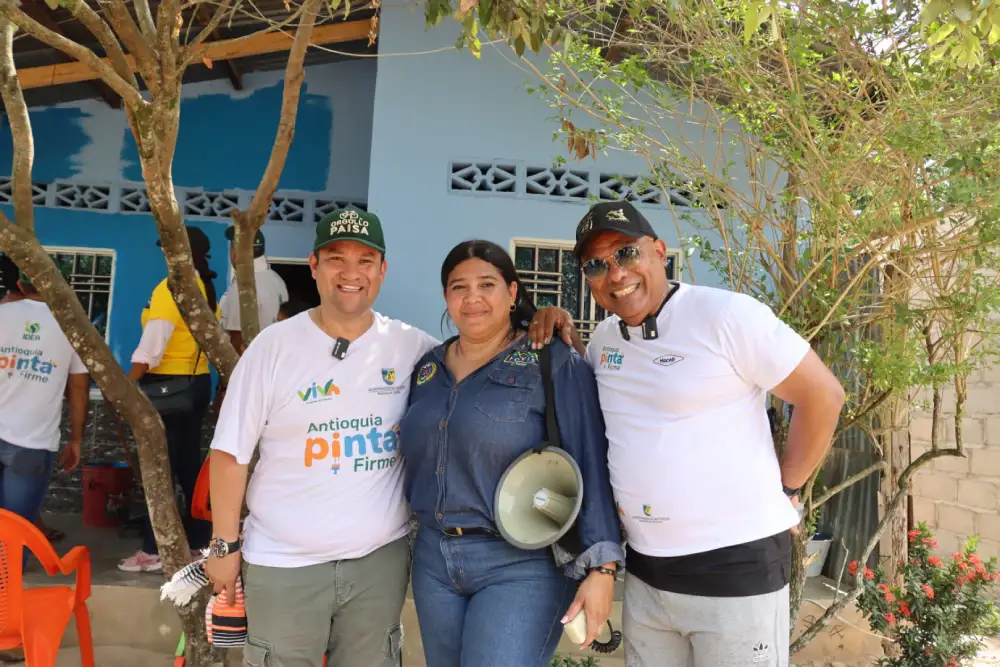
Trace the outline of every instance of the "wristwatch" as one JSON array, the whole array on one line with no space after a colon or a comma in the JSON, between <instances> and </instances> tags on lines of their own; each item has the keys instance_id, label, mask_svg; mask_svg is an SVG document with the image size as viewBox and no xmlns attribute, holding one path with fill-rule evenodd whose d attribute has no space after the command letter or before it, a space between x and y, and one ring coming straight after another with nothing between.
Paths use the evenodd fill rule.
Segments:
<instances>
[{"instance_id":1,"label":"wristwatch","mask_svg":"<svg viewBox=\"0 0 1000 667\"><path fill-rule=\"evenodd\" d=\"M209 553L218 558L223 558L240 550L242 542L240 538L233 542L228 542L220 537L213 537L209 544Z\"/></svg>"},{"instance_id":2,"label":"wristwatch","mask_svg":"<svg viewBox=\"0 0 1000 667\"><path fill-rule=\"evenodd\" d=\"M614 569L602 566L595 567L589 568L588 572L593 572L595 571L604 574L608 574L613 577L617 577L617 571Z\"/></svg>"},{"instance_id":3,"label":"wristwatch","mask_svg":"<svg viewBox=\"0 0 1000 667\"><path fill-rule=\"evenodd\" d=\"M783 491L787 497L791 498L799 494L801 490L801 487L793 488L788 487L783 485Z\"/></svg>"}]
</instances>

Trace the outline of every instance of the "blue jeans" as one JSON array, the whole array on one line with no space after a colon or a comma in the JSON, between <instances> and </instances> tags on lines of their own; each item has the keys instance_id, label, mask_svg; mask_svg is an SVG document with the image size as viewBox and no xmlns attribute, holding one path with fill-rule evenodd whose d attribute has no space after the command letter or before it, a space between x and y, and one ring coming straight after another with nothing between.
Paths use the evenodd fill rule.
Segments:
<instances>
[{"instance_id":1,"label":"blue jeans","mask_svg":"<svg viewBox=\"0 0 1000 667\"><path fill-rule=\"evenodd\" d=\"M52 471L53 463L56 453L50 451L25 448L0 439L0 508L17 514L34 524L44 503Z\"/></svg>"},{"instance_id":2,"label":"blue jeans","mask_svg":"<svg viewBox=\"0 0 1000 667\"><path fill-rule=\"evenodd\" d=\"M432 528L421 527L415 540L412 579L413 595L428 667L545 667L551 658L563 632L560 620L572 601L578 584L555 567L548 549L528 551L511 546L500 537L469 535L458 537L445 536Z\"/></svg>"}]
</instances>

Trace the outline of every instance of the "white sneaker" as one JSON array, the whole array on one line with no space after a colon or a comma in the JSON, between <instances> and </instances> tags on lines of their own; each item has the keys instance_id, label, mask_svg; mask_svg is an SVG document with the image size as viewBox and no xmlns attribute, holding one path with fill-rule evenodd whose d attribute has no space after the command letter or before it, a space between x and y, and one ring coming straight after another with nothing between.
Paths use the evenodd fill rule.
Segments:
<instances>
[{"instance_id":1,"label":"white sneaker","mask_svg":"<svg viewBox=\"0 0 1000 667\"><path fill-rule=\"evenodd\" d=\"M118 569L124 572L161 572L163 566L159 555L149 554L140 550L131 556L121 561L118 565Z\"/></svg>"}]
</instances>

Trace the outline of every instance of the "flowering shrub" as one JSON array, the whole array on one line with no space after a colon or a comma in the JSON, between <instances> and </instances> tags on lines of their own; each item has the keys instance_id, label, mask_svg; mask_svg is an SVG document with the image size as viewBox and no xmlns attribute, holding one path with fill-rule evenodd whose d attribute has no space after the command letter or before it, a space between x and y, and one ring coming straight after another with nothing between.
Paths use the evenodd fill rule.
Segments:
<instances>
[{"instance_id":1,"label":"flowering shrub","mask_svg":"<svg viewBox=\"0 0 1000 667\"><path fill-rule=\"evenodd\" d=\"M922 522L918 529L909 532L909 562L897 563L904 579L902 588L887 586L883 569L863 569L862 591L857 600L858 607L874 630L890 638L896 647L877 663L883 667L957 667L976 654L981 646L981 637L996 634L1000 629L996 606L986 597L987 590L1000 576L996 572L996 558L984 563L976 553L977 538L970 538L964 550L944 560L930 553L938 544ZM855 575L859 567L856 561L849 564L849 572Z\"/></svg>"}]
</instances>

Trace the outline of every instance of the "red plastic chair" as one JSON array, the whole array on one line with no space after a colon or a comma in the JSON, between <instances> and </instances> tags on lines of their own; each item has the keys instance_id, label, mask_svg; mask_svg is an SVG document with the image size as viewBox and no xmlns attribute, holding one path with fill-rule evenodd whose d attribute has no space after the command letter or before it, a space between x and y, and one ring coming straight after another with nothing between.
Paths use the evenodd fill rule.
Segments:
<instances>
[{"instance_id":1,"label":"red plastic chair","mask_svg":"<svg viewBox=\"0 0 1000 667\"><path fill-rule=\"evenodd\" d=\"M193 518L207 521L211 521L212 517L210 501L210 464L211 458L210 456L205 459L199 473L191 502L190 512Z\"/></svg>"},{"instance_id":2,"label":"red plastic chair","mask_svg":"<svg viewBox=\"0 0 1000 667\"><path fill-rule=\"evenodd\" d=\"M64 633L71 616L75 615L82 667L94 667L93 647L89 614L86 603L91 591L90 551L84 546L74 547L61 559L39 529L19 515L0 509L0 651L23 647L27 667L54 667ZM76 573L76 587L61 585L24 589L22 573L25 547L37 557L49 575Z\"/></svg>"}]
</instances>

